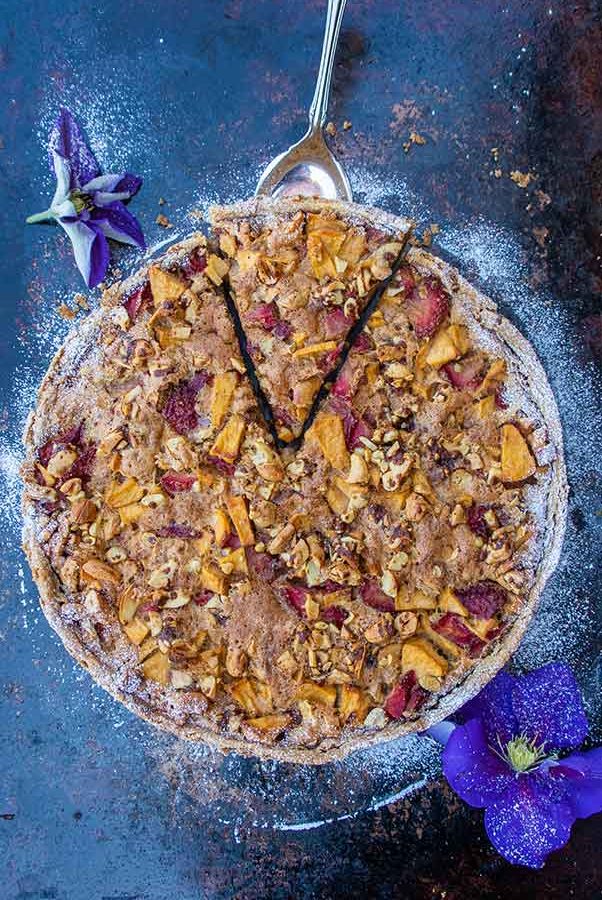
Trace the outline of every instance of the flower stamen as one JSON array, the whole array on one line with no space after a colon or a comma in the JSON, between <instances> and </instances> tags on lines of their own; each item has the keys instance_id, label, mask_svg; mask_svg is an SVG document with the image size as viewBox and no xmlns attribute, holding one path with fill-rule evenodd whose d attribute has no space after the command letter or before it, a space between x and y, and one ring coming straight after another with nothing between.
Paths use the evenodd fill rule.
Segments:
<instances>
[{"instance_id":1,"label":"flower stamen","mask_svg":"<svg viewBox=\"0 0 602 900\"><path fill-rule=\"evenodd\" d=\"M547 760L555 759L555 755L547 753L545 749L545 742L538 744L537 738L529 738L526 732L516 736L505 744L497 737L498 748L491 748L495 754L505 762L518 774L525 774L533 771L540 767Z\"/></svg>"},{"instance_id":2,"label":"flower stamen","mask_svg":"<svg viewBox=\"0 0 602 900\"><path fill-rule=\"evenodd\" d=\"M69 196L69 198L73 204L78 215L85 209L92 209L94 205L92 197L90 195L77 191L72 191Z\"/></svg>"}]
</instances>

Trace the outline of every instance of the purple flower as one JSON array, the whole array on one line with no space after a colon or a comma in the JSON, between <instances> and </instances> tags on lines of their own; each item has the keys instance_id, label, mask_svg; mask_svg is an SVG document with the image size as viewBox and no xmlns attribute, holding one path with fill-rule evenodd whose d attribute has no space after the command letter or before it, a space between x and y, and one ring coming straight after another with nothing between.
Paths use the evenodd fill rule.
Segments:
<instances>
[{"instance_id":1,"label":"purple flower","mask_svg":"<svg viewBox=\"0 0 602 900\"><path fill-rule=\"evenodd\" d=\"M63 107L49 137L49 162L58 182L50 208L44 212L29 217L26 221L31 224L48 221L57 221L67 233L73 246L76 263L88 287L94 287L104 278L109 260L109 247L107 238L144 249L145 243L139 223L124 205L140 188L143 180L129 173L101 175L98 164L71 112Z\"/></svg>"},{"instance_id":2,"label":"purple flower","mask_svg":"<svg viewBox=\"0 0 602 900\"><path fill-rule=\"evenodd\" d=\"M602 748L583 753L572 753L559 760L559 754L575 749L587 737L588 727L578 687L569 666L555 662L517 679L503 671L458 715L462 723L454 727L442 754L443 770L450 785L468 805L485 809L485 827L492 844L510 862L536 868L543 865L548 854L567 843L574 820L602 811Z\"/></svg>"}]
</instances>

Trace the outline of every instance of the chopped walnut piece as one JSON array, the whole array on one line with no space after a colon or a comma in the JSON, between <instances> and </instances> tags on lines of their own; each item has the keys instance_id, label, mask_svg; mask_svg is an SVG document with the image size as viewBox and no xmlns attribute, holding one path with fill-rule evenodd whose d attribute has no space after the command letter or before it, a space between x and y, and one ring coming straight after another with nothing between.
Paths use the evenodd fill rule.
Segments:
<instances>
[{"instance_id":1,"label":"chopped walnut piece","mask_svg":"<svg viewBox=\"0 0 602 900\"><path fill-rule=\"evenodd\" d=\"M424 499L417 493L413 492L407 497L405 508L405 514L407 519L412 522L420 522L428 510L428 505Z\"/></svg>"},{"instance_id":2,"label":"chopped walnut piece","mask_svg":"<svg viewBox=\"0 0 602 900\"><path fill-rule=\"evenodd\" d=\"M89 582L104 582L116 585L120 583L121 579L119 572L115 570L112 566L97 559L92 558L86 561L83 565L81 571L82 577Z\"/></svg>"},{"instance_id":3,"label":"chopped walnut piece","mask_svg":"<svg viewBox=\"0 0 602 900\"><path fill-rule=\"evenodd\" d=\"M120 430L113 430L106 435L100 442L98 446L98 454L108 456L116 448L123 439L123 432Z\"/></svg>"},{"instance_id":4,"label":"chopped walnut piece","mask_svg":"<svg viewBox=\"0 0 602 900\"><path fill-rule=\"evenodd\" d=\"M95 520L98 515L98 508L93 501L85 498L83 498L74 502L71 508L71 515L75 524L78 525L84 525L89 524Z\"/></svg>"},{"instance_id":5,"label":"chopped walnut piece","mask_svg":"<svg viewBox=\"0 0 602 900\"><path fill-rule=\"evenodd\" d=\"M128 585L124 590L119 598L118 615L119 621L124 625L129 623L135 616L138 605L138 599L132 586Z\"/></svg>"},{"instance_id":6,"label":"chopped walnut piece","mask_svg":"<svg viewBox=\"0 0 602 900\"><path fill-rule=\"evenodd\" d=\"M199 677L198 684L201 691L209 700L214 700L217 694L217 680L215 676L210 674Z\"/></svg>"},{"instance_id":7,"label":"chopped walnut piece","mask_svg":"<svg viewBox=\"0 0 602 900\"><path fill-rule=\"evenodd\" d=\"M368 482L368 467L363 456L356 452L354 452L350 458L350 466L349 473L346 480L351 483L357 483L362 484Z\"/></svg>"},{"instance_id":8,"label":"chopped walnut piece","mask_svg":"<svg viewBox=\"0 0 602 900\"><path fill-rule=\"evenodd\" d=\"M395 618L395 627L401 637L405 638L410 636L416 632L418 625L418 617L413 611L405 611L398 614Z\"/></svg>"},{"instance_id":9,"label":"chopped walnut piece","mask_svg":"<svg viewBox=\"0 0 602 900\"><path fill-rule=\"evenodd\" d=\"M295 526L291 523L287 523L277 533L267 546L267 550L270 554L275 555L281 553L291 541L295 533Z\"/></svg>"},{"instance_id":10,"label":"chopped walnut piece","mask_svg":"<svg viewBox=\"0 0 602 900\"><path fill-rule=\"evenodd\" d=\"M270 446L264 440L257 440L253 446L253 453L252 457L254 465L261 477L268 481L274 482L278 482L282 480L284 476L284 470L280 458Z\"/></svg>"},{"instance_id":11,"label":"chopped walnut piece","mask_svg":"<svg viewBox=\"0 0 602 900\"><path fill-rule=\"evenodd\" d=\"M391 624L387 619L381 618L376 621L369 626L364 633L364 637L369 643L376 644L382 643L390 639L391 635Z\"/></svg>"},{"instance_id":12,"label":"chopped walnut piece","mask_svg":"<svg viewBox=\"0 0 602 900\"><path fill-rule=\"evenodd\" d=\"M48 463L46 470L51 477L55 478L59 477L69 470L77 458L77 454L74 450L66 449L60 449L51 458Z\"/></svg>"},{"instance_id":13,"label":"chopped walnut piece","mask_svg":"<svg viewBox=\"0 0 602 900\"><path fill-rule=\"evenodd\" d=\"M193 678L190 673L182 670L176 670L172 669L170 675L170 679L172 687L178 690L185 689L193 685Z\"/></svg>"}]
</instances>

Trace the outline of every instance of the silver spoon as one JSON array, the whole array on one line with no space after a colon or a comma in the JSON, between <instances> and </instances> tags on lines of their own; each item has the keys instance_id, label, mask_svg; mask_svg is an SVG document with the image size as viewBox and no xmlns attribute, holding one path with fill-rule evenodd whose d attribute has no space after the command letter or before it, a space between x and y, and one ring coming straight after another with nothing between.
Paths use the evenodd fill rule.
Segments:
<instances>
[{"instance_id":1,"label":"silver spoon","mask_svg":"<svg viewBox=\"0 0 602 900\"><path fill-rule=\"evenodd\" d=\"M323 134L323 126L326 119L336 48L342 19L347 0L328 0L327 17L320 64L314 96L309 110L309 127L303 138L274 159L266 168L260 178L255 192L255 196L266 196L305 195L351 201L352 195L350 184L344 170L327 146Z\"/></svg>"}]
</instances>

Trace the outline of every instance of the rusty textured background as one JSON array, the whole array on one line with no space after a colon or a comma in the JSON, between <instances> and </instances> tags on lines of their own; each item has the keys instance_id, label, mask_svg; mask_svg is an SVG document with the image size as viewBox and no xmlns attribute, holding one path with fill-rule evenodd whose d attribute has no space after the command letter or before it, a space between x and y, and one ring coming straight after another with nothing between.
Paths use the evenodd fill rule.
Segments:
<instances>
[{"instance_id":1,"label":"rusty textured background","mask_svg":"<svg viewBox=\"0 0 602 900\"><path fill-rule=\"evenodd\" d=\"M154 763L152 749L163 745L154 731L120 710L67 661L62 648L33 610L34 590L22 566L15 530L15 487L4 498L9 525L3 529L0 625L1 722L0 795L1 897L10 900L249 898L529 898L593 900L602 896L602 816L576 825L569 847L555 854L541 872L513 869L495 856L483 834L481 814L460 805L441 782L434 782L414 796L373 813L311 831L286 833L254 829L241 833L188 803L176 802L172 787ZM258 166L301 134L316 66L323 19L323 0L101 0L97 5L68 0L4 0L0 5L0 205L3 326L0 330L1 430L8 443L23 408L17 408L20 382L39 378L48 362L44 321L57 323L56 305L81 287L65 243L53 229L23 229L23 218L40 207L50 188L43 151L43 133L59 103L66 100L89 121L104 164L123 159L147 181L134 206L151 244L165 235L154 222L160 195L170 202L160 209L178 223L195 194L232 197L251 189ZM441 226L479 216L510 229L530 255L530 283L547 289L568 314L571 329L580 336L579 367L602 358L602 315L600 293L602 136L600 7L597 3L560 0L420 0L349 0L338 61L331 117L338 130L332 141L343 161L408 180ZM574 480L564 573L578 602L600 605L600 466L595 456L586 475ZM600 689L599 638L594 632L585 649L579 673L593 703ZM570 567L570 545L577 537L592 549L587 571ZM512 169L538 176L523 190L507 177ZM427 141L403 150L412 129ZM393 177L389 208L399 206ZM554 354L543 360L553 375ZM499 165L490 152L499 147Z\"/></svg>"}]
</instances>

